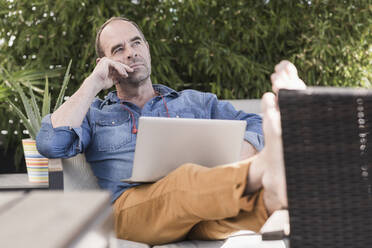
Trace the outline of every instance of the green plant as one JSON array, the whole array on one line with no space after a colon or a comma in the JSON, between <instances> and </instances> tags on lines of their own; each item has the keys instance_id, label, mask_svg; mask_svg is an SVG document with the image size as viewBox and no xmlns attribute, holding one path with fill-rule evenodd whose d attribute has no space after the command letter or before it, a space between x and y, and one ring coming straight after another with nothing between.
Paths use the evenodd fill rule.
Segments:
<instances>
[{"instance_id":1,"label":"green plant","mask_svg":"<svg viewBox=\"0 0 372 248\"><path fill-rule=\"evenodd\" d=\"M11 89L15 90L21 99L24 108L24 112L10 100L6 99L8 103L12 108L17 116L22 120L22 123L27 130L31 138L35 139L38 132L40 130L42 117L50 113L51 99L51 95L49 92L49 85L48 77L45 78L45 86L43 94L41 113L37 103L35 94L33 92L32 86L27 82L26 82L29 92L29 97L27 97L22 87L21 88L21 83L16 81L11 84L7 84ZM70 62L65 73L64 79L54 108L54 112L62 103L67 86L71 76L70 71L72 60Z\"/></svg>"},{"instance_id":2,"label":"green plant","mask_svg":"<svg viewBox=\"0 0 372 248\"><path fill-rule=\"evenodd\" d=\"M19 66L15 64L8 63L3 60L0 63L0 131L1 129L0 138L0 155L9 159L3 162L10 162L11 164L0 166L0 171L8 166L8 168L14 167L13 171L19 172L25 170L22 163L23 159L23 151L21 141L23 138L27 137L27 133L25 132L23 122L18 117L18 116L11 106L10 108L6 100L8 99L21 108L18 93L9 86L15 82L19 82L23 88L30 84L38 101L42 98L43 90L45 82L45 77L56 80L50 82L51 88L59 89L56 84L57 82L57 78L61 78L64 69L60 68L54 69L53 70L33 69L28 66Z\"/></svg>"},{"instance_id":3,"label":"green plant","mask_svg":"<svg viewBox=\"0 0 372 248\"><path fill-rule=\"evenodd\" d=\"M2 85L0 85L0 101L8 97L9 93L8 89L4 86Z\"/></svg>"}]
</instances>

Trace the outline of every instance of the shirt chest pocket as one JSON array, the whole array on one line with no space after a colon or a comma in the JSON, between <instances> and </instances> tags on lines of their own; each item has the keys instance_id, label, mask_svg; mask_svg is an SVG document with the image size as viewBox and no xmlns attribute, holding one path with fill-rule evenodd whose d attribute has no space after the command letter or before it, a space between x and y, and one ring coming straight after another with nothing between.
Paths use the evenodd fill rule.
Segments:
<instances>
[{"instance_id":1,"label":"shirt chest pocket","mask_svg":"<svg viewBox=\"0 0 372 248\"><path fill-rule=\"evenodd\" d=\"M130 118L126 117L114 116L116 117L104 118L97 121L96 122L95 139L96 147L98 151L115 151L121 148L125 145L131 142L132 136L130 130Z\"/></svg>"}]
</instances>

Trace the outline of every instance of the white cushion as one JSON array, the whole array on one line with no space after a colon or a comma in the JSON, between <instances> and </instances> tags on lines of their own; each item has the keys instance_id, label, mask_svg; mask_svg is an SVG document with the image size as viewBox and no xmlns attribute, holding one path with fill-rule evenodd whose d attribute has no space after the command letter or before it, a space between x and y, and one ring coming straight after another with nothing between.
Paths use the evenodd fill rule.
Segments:
<instances>
[{"instance_id":1,"label":"white cushion","mask_svg":"<svg viewBox=\"0 0 372 248\"><path fill-rule=\"evenodd\" d=\"M154 246L154 248L219 248L223 246L224 242L225 241L207 241L189 240L191 241L186 241L178 242L170 244L163 245L159 246Z\"/></svg>"},{"instance_id":2,"label":"white cushion","mask_svg":"<svg viewBox=\"0 0 372 248\"><path fill-rule=\"evenodd\" d=\"M223 100L229 102L234 106L236 110L241 110L247 113L252 113L259 114L262 112L261 109L261 99L246 99L242 100Z\"/></svg>"},{"instance_id":3,"label":"white cushion","mask_svg":"<svg viewBox=\"0 0 372 248\"><path fill-rule=\"evenodd\" d=\"M95 190L100 189L98 185L97 180L83 154L79 154L71 158L62 160L63 168L64 190L65 191L91 190Z\"/></svg>"},{"instance_id":4,"label":"white cushion","mask_svg":"<svg viewBox=\"0 0 372 248\"><path fill-rule=\"evenodd\" d=\"M116 239L116 246L113 247L118 248L149 248L152 247L148 245L143 243L136 242L120 239Z\"/></svg>"}]
</instances>

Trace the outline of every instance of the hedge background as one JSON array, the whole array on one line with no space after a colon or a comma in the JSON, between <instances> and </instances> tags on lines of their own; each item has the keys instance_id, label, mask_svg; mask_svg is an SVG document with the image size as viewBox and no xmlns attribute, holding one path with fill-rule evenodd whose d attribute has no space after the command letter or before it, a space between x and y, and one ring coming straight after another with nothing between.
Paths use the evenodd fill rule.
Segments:
<instances>
[{"instance_id":1,"label":"hedge background","mask_svg":"<svg viewBox=\"0 0 372 248\"><path fill-rule=\"evenodd\" d=\"M161 83L179 90L187 88L213 92L221 98L259 98L266 91L270 89L269 77L276 63L283 59L288 59L297 65L300 75L308 85L319 85L361 87L371 87L372 73L372 0L347 0L343 1L317 0L230 0L105 0L36 0L30 1L0 0L0 67L12 71L27 69L46 70L65 67L71 58L73 62L72 71L73 76L66 95L72 94L95 67L94 42L97 28L110 16L125 16L137 22L141 26L150 45L153 71L152 76L153 83ZM10 125L9 119L17 122L4 104L0 102L0 130L8 130L8 134L1 138L8 147L17 147L22 134L18 124ZM52 80L55 91L62 80L61 77ZM0 79L0 94L3 85Z\"/></svg>"}]
</instances>

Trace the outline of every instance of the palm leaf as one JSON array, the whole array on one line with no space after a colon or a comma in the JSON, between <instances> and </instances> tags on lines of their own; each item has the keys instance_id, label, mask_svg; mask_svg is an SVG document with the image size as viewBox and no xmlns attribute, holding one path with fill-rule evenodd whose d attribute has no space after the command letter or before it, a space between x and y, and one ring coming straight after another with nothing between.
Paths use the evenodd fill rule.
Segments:
<instances>
[{"instance_id":1,"label":"palm leaf","mask_svg":"<svg viewBox=\"0 0 372 248\"><path fill-rule=\"evenodd\" d=\"M45 80L45 85L43 98L42 111L42 117L50 113L50 109L51 99L49 92L49 86L48 77L46 77Z\"/></svg>"},{"instance_id":2,"label":"palm leaf","mask_svg":"<svg viewBox=\"0 0 372 248\"><path fill-rule=\"evenodd\" d=\"M32 127L38 131L40 127L40 124L37 122L35 113L34 112L31 106L30 102L27 98L23 91L23 90L18 83L13 83L14 89L15 89L21 98L27 116L29 120Z\"/></svg>"},{"instance_id":3,"label":"palm leaf","mask_svg":"<svg viewBox=\"0 0 372 248\"><path fill-rule=\"evenodd\" d=\"M70 72L71 64L72 64L72 60L70 60L70 61L65 74L62 86L55 106L53 112L57 110L58 108L62 103L67 85L70 79L71 75L69 72Z\"/></svg>"},{"instance_id":4,"label":"palm leaf","mask_svg":"<svg viewBox=\"0 0 372 248\"><path fill-rule=\"evenodd\" d=\"M0 100L7 98L9 94L8 89L3 87L0 85Z\"/></svg>"},{"instance_id":5,"label":"palm leaf","mask_svg":"<svg viewBox=\"0 0 372 248\"><path fill-rule=\"evenodd\" d=\"M6 99L6 100L10 106L11 105L15 112L22 121L22 123L29 132L29 135L34 139L36 138L37 130L34 129L27 118L17 106L8 99Z\"/></svg>"},{"instance_id":6,"label":"palm leaf","mask_svg":"<svg viewBox=\"0 0 372 248\"><path fill-rule=\"evenodd\" d=\"M42 80L46 77L51 77L49 78L57 77L61 75L61 69L52 70L44 71L37 71L33 70L29 69L31 70L22 70L14 72L11 75L13 80L18 81L23 81L23 82L27 81L31 82L33 81L37 81L41 84L43 83Z\"/></svg>"},{"instance_id":7,"label":"palm leaf","mask_svg":"<svg viewBox=\"0 0 372 248\"><path fill-rule=\"evenodd\" d=\"M35 116L35 120L38 124L38 129L40 129L41 123L41 117L39 108L37 104L35 96L29 83L28 82L29 92L29 93L31 97L31 106L33 110L33 112Z\"/></svg>"},{"instance_id":8,"label":"palm leaf","mask_svg":"<svg viewBox=\"0 0 372 248\"><path fill-rule=\"evenodd\" d=\"M13 72L9 72L4 68L0 68L0 75L4 79L9 82L18 82L23 85L27 87L28 87L28 84L31 84L32 90L41 94L43 93L43 89L39 87L36 86L44 84L43 79L46 77L52 78L57 77L61 75L61 70L63 69L57 69L52 71L48 70L38 71L32 69L26 70L21 70Z\"/></svg>"}]
</instances>

